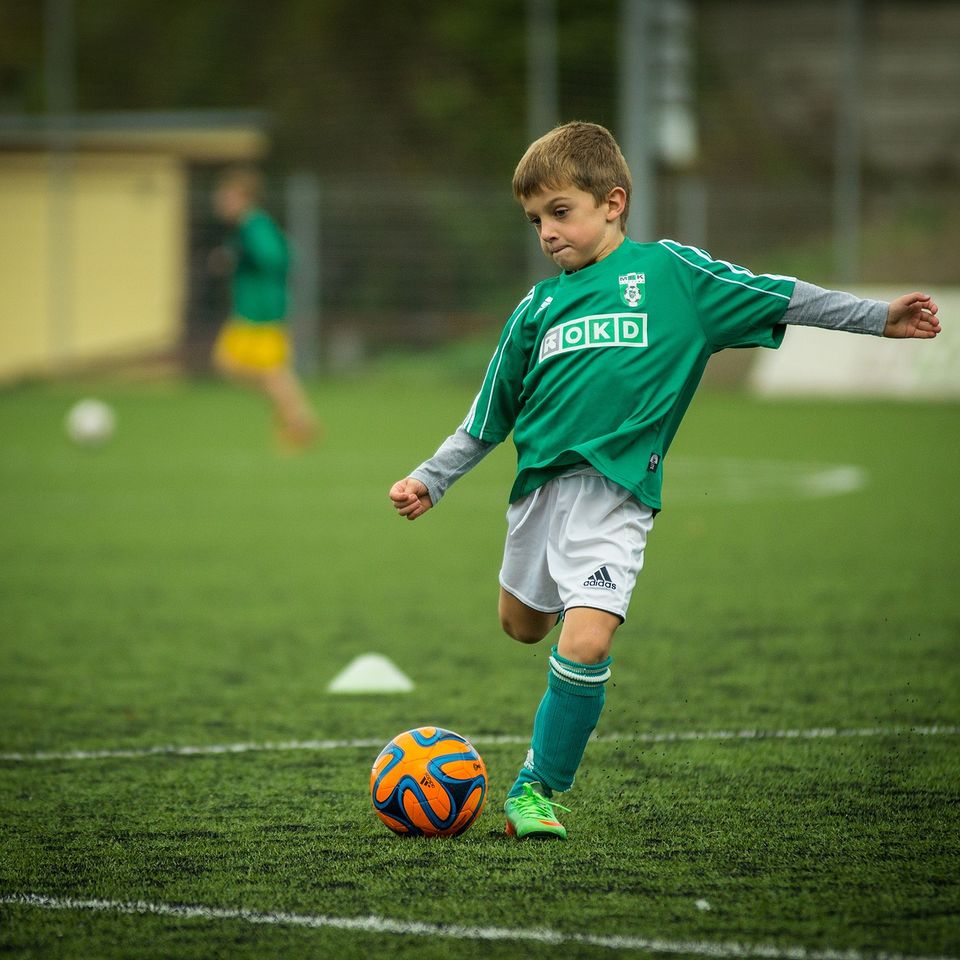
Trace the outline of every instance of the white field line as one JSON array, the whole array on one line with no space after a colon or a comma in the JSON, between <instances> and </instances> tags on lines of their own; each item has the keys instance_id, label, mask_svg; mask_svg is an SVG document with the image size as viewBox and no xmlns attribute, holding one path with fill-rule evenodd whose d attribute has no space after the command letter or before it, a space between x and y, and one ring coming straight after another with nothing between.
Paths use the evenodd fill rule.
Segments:
<instances>
[{"instance_id":1,"label":"white field line","mask_svg":"<svg viewBox=\"0 0 960 960\"><path fill-rule=\"evenodd\" d=\"M322 739L199 745L161 745L139 748L20 752L0 753L0 761L15 762L114 759L138 759L161 755L174 756L203 756L257 752L306 751L316 752L354 748L379 749L386 743L383 739L360 738L356 739ZM837 728L831 727L771 730L755 729L699 731L672 731L637 733L615 733L592 737L595 743L669 743L695 741L720 741L801 740L843 738L873 738L887 736L960 736L960 725L910 726L906 724L857 728ZM527 744L530 736L510 735L491 735L470 738L477 747L505 744Z\"/></svg>"},{"instance_id":2,"label":"white field line","mask_svg":"<svg viewBox=\"0 0 960 960\"><path fill-rule=\"evenodd\" d=\"M797 946L704 941L678 941L623 935L604 935L565 933L545 928L513 928L431 923L399 920L381 916L345 917L266 912L241 909L154 903L141 901L127 902L50 897L32 894L0 894L0 904L27 906L50 910L94 911L103 913L148 915L212 921L229 920L265 925L336 929L369 934L388 934L457 940L492 941L513 941L560 946L574 944L624 951L628 950L660 954L693 955L714 958L761 958L765 960L955 960L947 957L915 957L889 952L866 953L855 950L813 949Z\"/></svg>"}]
</instances>

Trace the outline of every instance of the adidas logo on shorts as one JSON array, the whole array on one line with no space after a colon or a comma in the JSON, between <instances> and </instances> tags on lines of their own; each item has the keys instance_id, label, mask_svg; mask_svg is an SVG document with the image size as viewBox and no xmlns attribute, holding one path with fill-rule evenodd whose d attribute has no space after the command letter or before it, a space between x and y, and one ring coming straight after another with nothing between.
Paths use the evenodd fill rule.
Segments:
<instances>
[{"instance_id":1,"label":"adidas logo on shorts","mask_svg":"<svg viewBox=\"0 0 960 960\"><path fill-rule=\"evenodd\" d=\"M613 582L608 570L606 566L601 566L592 576L584 581L583 586L588 587L598 587L613 590L617 590L617 584Z\"/></svg>"}]
</instances>

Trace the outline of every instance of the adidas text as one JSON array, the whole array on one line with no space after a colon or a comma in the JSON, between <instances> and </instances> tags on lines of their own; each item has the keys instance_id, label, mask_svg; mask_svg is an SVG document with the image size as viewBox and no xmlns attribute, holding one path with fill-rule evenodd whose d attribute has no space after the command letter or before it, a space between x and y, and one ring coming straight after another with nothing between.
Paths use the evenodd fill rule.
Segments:
<instances>
[{"instance_id":1,"label":"adidas text","mask_svg":"<svg viewBox=\"0 0 960 960\"><path fill-rule=\"evenodd\" d=\"M598 587L613 590L617 590L617 584L613 582L607 569L606 566L602 566L589 578L584 581L583 586L588 587Z\"/></svg>"}]
</instances>

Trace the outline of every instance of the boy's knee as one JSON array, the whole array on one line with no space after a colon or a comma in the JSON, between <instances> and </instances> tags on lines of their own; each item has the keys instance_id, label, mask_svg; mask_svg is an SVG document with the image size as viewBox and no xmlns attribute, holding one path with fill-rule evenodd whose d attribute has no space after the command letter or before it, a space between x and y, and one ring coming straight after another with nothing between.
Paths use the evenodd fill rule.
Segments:
<instances>
[{"instance_id":1,"label":"boy's knee","mask_svg":"<svg viewBox=\"0 0 960 960\"><path fill-rule=\"evenodd\" d=\"M573 662L587 665L600 663L609 657L612 645L609 637L587 636L568 636L562 637L557 649L560 654Z\"/></svg>"},{"instance_id":2,"label":"boy's knee","mask_svg":"<svg viewBox=\"0 0 960 960\"><path fill-rule=\"evenodd\" d=\"M539 624L534 624L522 618L513 617L509 614L501 611L500 622L502 629L511 638L521 643L528 644L534 644L542 640L548 631L541 629Z\"/></svg>"},{"instance_id":3,"label":"boy's knee","mask_svg":"<svg viewBox=\"0 0 960 960\"><path fill-rule=\"evenodd\" d=\"M603 662L610 654L613 636L621 621L617 615L590 608L573 608L567 611L563 629L558 644L558 652L567 659L583 664L593 664Z\"/></svg>"},{"instance_id":4,"label":"boy's knee","mask_svg":"<svg viewBox=\"0 0 960 960\"><path fill-rule=\"evenodd\" d=\"M556 623L556 615L542 612L529 607L502 589L499 604L499 617L501 626L505 633L513 639L526 644L536 644L547 635Z\"/></svg>"}]
</instances>

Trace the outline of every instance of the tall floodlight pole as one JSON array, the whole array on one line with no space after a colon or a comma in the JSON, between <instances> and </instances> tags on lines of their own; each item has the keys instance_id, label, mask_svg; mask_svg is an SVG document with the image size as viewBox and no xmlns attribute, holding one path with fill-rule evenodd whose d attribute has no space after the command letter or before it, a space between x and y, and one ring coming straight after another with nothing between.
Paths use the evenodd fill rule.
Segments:
<instances>
[{"instance_id":1,"label":"tall floodlight pole","mask_svg":"<svg viewBox=\"0 0 960 960\"><path fill-rule=\"evenodd\" d=\"M288 177L285 186L286 225L293 252L293 265L288 283L295 357L298 370L303 376L312 377L317 371L321 331L321 273L322 261L321 238L321 195L318 177L312 171L296 171Z\"/></svg>"},{"instance_id":2,"label":"tall floodlight pole","mask_svg":"<svg viewBox=\"0 0 960 960\"><path fill-rule=\"evenodd\" d=\"M72 0L44 0L44 80L49 151L48 182L49 195L48 218L48 328L52 356L61 363L69 357L73 332L72 287L73 254L72 245L72 172L73 130L76 95L75 90L74 13Z\"/></svg>"},{"instance_id":3,"label":"tall floodlight pole","mask_svg":"<svg viewBox=\"0 0 960 960\"><path fill-rule=\"evenodd\" d=\"M619 39L619 139L633 179L633 192L630 217L630 235L641 242L653 239L655 223L655 172L656 130L653 114L652 78L649 68L651 61L650 27L653 11L652 0L621 0Z\"/></svg>"},{"instance_id":4,"label":"tall floodlight pole","mask_svg":"<svg viewBox=\"0 0 960 960\"><path fill-rule=\"evenodd\" d=\"M835 154L834 193L834 270L838 284L848 286L856 281L859 269L861 178L863 25L863 0L842 0L839 29L840 62Z\"/></svg>"},{"instance_id":5,"label":"tall floodlight pole","mask_svg":"<svg viewBox=\"0 0 960 960\"><path fill-rule=\"evenodd\" d=\"M532 142L554 127L559 121L559 112L558 48L556 6L555 0L527 0L527 103L528 139Z\"/></svg>"},{"instance_id":6,"label":"tall floodlight pole","mask_svg":"<svg viewBox=\"0 0 960 960\"><path fill-rule=\"evenodd\" d=\"M64 120L75 110L75 76L74 21L72 0L45 0L44 15L44 78L46 109L49 119L54 122Z\"/></svg>"},{"instance_id":7,"label":"tall floodlight pole","mask_svg":"<svg viewBox=\"0 0 960 960\"><path fill-rule=\"evenodd\" d=\"M527 0L527 138L530 143L552 129L559 121L559 100L557 20L555 0ZM543 272L543 258L538 246L531 244L529 248L529 266L531 277L539 277Z\"/></svg>"}]
</instances>

